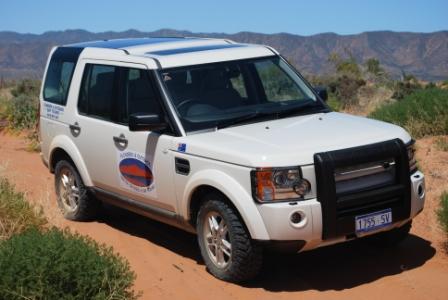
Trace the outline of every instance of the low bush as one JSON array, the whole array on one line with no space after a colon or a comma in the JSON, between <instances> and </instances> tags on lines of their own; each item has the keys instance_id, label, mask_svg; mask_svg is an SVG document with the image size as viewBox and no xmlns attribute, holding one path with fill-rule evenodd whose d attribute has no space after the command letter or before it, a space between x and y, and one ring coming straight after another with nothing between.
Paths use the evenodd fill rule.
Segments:
<instances>
[{"instance_id":1,"label":"low bush","mask_svg":"<svg viewBox=\"0 0 448 300\"><path fill-rule=\"evenodd\" d=\"M9 127L14 130L33 129L35 128L37 123L38 103L38 98L31 95L22 94L16 97L15 97L10 100L5 112Z\"/></svg>"},{"instance_id":2,"label":"low bush","mask_svg":"<svg viewBox=\"0 0 448 300\"><path fill-rule=\"evenodd\" d=\"M11 94L15 97L17 97L21 95L28 95L37 97L39 95L40 87L41 82L38 80L24 79L15 84L11 91Z\"/></svg>"},{"instance_id":3,"label":"low bush","mask_svg":"<svg viewBox=\"0 0 448 300\"><path fill-rule=\"evenodd\" d=\"M441 200L440 207L437 213L439 221L442 227L448 235L448 192L444 192L441 197Z\"/></svg>"},{"instance_id":4,"label":"low bush","mask_svg":"<svg viewBox=\"0 0 448 300\"><path fill-rule=\"evenodd\" d=\"M369 115L370 117L384 121L389 122L405 127L411 134L415 138L419 138L428 135L444 135L448 134L448 91L435 88L429 89L421 89L414 93L407 96L401 101L382 106Z\"/></svg>"},{"instance_id":5,"label":"low bush","mask_svg":"<svg viewBox=\"0 0 448 300\"><path fill-rule=\"evenodd\" d=\"M40 227L47 223L41 210L37 210L30 205L26 200L23 193L19 193L14 190L14 186L9 183L6 179L0 178L0 241L8 238L15 234L20 233L32 227Z\"/></svg>"},{"instance_id":6,"label":"low bush","mask_svg":"<svg viewBox=\"0 0 448 300\"><path fill-rule=\"evenodd\" d=\"M334 93L339 100L343 108L347 108L350 107L355 106L359 103L359 99L357 97L357 93L360 87L364 86L367 83L362 79L351 76L344 75L339 77L333 82L332 82L330 86L330 90Z\"/></svg>"},{"instance_id":7,"label":"low bush","mask_svg":"<svg viewBox=\"0 0 448 300\"><path fill-rule=\"evenodd\" d=\"M39 102L38 98L40 85L40 81L32 80L23 80L16 83L12 87L8 89L6 94L0 92L0 121L6 122L7 128L17 131L23 130L25 129L32 130L36 129L38 108ZM7 93L8 97L4 97Z\"/></svg>"},{"instance_id":8,"label":"low bush","mask_svg":"<svg viewBox=\"0 0 448 300\"><path fill-rule=\"evenodd\" d=\"M423 87L421 83L419 82L415 76L409 75L403 75L403 79L400 81L394 81L392 87L394 92L392 96L392 98L397 100L401 100L417 91Z\"/></svg>"},{"instance_id":9,"label":"low bush","mask_svg":"<svg viewBox=\"0 0 448 300\"><path fill-rule=\"evenodd\" d=\"M327 103L330 107L332 110L337 111L341 111L342 107L342 105L340 101L331 93L330 93L328 98Z\"/></svg>"},{"instance_id":10,"label":"low bush","mask_svg":"<svg viewBox=\"0 0 448 300\"><path fill-rule=\"evenodd\" d=\"M23 193L16 192L13 186L5 179L0 178L0 299L14 300L19 299L121 299L137 299L139 295L132 290L135 275L130 269L128 262L123 258L115 254L112 249L98 244L91 239L68 231L55 228L47 229L45 225L46 221L41 211L36 210L25 198Z\"/></svg>"},{"instance_id":11,"label":"low bush","mask_svg":"<svg viewBox=\"0 0 448 300\"><path fill-rule=\"evenodd\" d=\"M132 289L135 274L131 271L127 261L114 253L111 248L99 245L89 238L54 228L47 231L40 231L36 229L31 229L0 243L0 299L134 299L139 298Z\"/></svg>"}]
</instances>

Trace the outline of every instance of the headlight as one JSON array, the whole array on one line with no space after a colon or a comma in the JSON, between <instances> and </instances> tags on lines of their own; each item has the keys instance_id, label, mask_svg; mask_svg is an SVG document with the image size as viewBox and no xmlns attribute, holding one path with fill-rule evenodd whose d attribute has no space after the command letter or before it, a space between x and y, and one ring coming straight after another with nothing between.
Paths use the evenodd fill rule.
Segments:
<instances>
[{"instance_id":1,"label":"headlight","mask_svg":"<svg viewBox=\"0 0 448 300\"><path fill-rule=\"evenodd\" d=\"M256 200L260 202L269 202L282 201L301 200L305 198L303 197L311 191L311 186L310 182L302 177L301 169L298 167L293 167L289 168L264 168L255 170L251 172L252 180L252 185L253 195Z\"/></svg>"},{"instance_id":2,"label":"headlight","mask_svg":"<svg viewBox=\"0 0 448 300\"><path fill-rule=\"evenodd\" d=\"M417 171L417 162L415 156L415 142L413 139L407 146L407 156L408 154L410 172L411 174Z\"/></svg>"}]
</instances>

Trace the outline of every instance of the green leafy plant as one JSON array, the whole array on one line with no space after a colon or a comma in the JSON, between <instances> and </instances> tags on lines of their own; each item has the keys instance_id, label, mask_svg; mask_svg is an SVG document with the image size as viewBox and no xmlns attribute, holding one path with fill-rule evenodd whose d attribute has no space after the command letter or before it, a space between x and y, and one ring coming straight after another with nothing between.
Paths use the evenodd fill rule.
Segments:
<instances>
[{"instance_id":1,"label":"green leafy plant","mask_svg":"<svg viewBox=\"0 0 448 300\"><path fill-rule=\"evenodd\" d=\"M67 230L53 228L47 231L40 231L36 229L31 229L0 243L0 299L132 299L137 299L138 295L132 290L135 274L131 271L127 261L114 253L112 249L98 244L91 239L80 235L71 233Z\"/></svg>"},{"instance_id":2,"label":"green leafy plant","mask_svg":"<svg viewBox=\"0 0 448 300\"><path fill-rule=\"evenodd\" d=\"M330 107L332 110L336 111L340 111L342 109L342 105L340 101L331 93L330 93L328 98L327 103Z\"/></svg>"},{"instance_id":3,"label":"green leafy plant","mask_svg":"<svg viewBox=\"0 0 448 300\"><path fill-rule=\"evenodd\" d=\"M367 72L377 76L381 74L385 72L384 71L380 64L379 60L375 58L370 58L365 61L365 65Z\"/></svg>"},{"instance_id":4,"label":"green leafy plant","mask_svg":"<svg viewBox=\"0 0 448 300\"><path fill-rule=\"evenodd\" d=\"M32 129L36 127L37 122L38 102L38 98L30 95L22 94L10 100L6 110L7 119L9 123L9 127L15 130Z\"/></svg>"},{"instance_id":5,"label":"green leafy plant","mask_svg":"<svg viewBox=\"0 0 448 300\"><path fill-rule=\"evenodd\" d=\"M382 106L369 115L370 117L399 125L404 127L412 134L414 138L418 138L429 135L444 135L448 134L448 90L434 88L432 89L421 89L414 93L407 96L401 101Z\"/></svg>"},{"instance_id":6,"label":"green leafy plant","mask_svg":"<svg viewBox=\"0 0 448 300\"><path fill-rule=\"evenodd\" d=\"M437 212L438 218L440 223L442 227L448 235L448 192L444 192L441 196L441 201L439 210Z\"/></svg>"},{"instance_id":7,"label":"green leafy plant","mask_svg":"<svg viewBox=\"0 0 448 300\"><path fill-rule=\"evenodd\" d=\"M20 233L32 227L40 227L47 223L43 215L42 210L37 210L25 200L23 193L19 193L14 190L14 186L7 180L3 178L0 178L0 241L10 237L14 234Z\"/></svg>"}]
</instances>

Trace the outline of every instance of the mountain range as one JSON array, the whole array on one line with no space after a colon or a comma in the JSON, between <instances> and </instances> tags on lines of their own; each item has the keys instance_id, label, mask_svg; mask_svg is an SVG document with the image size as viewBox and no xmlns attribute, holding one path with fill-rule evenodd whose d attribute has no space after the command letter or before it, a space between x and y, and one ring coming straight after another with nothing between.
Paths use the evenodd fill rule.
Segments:
<instances>
[{"instance_id":1,"label":"mountain range","mask_svg":"<svg viewBox=\"0 0 448 300\"><path fill-rule=\"evenodd\" d=\"M265 34L249 32L241 32L233 34L215 33L197 33L168 29L163 29L151 32L143 32L135 30L131 30L120 32L108 32L94 33L83 30L52 31L41 34L27 34L5 31L0 31L0 78L41 78L49 51L55 45L60 45L84 41L124 38L172 36L193 36L230 39L238 42L264 44L274 47L280 52L305 75L321 75L333 72L332 65L328 62L328 58L331 53L338 53L343 56L350 53L360 64L370 58L375 58L379 60L384 69L396 78L404 73L414 75L420 79L434 81L448 79L448 31L442 31L431 33L417 33L382 31L368 32L352 35L340 35L333 33L325 33L308 36L303 36L285 33L271 34Z\"/></svg>"}]
</instances>

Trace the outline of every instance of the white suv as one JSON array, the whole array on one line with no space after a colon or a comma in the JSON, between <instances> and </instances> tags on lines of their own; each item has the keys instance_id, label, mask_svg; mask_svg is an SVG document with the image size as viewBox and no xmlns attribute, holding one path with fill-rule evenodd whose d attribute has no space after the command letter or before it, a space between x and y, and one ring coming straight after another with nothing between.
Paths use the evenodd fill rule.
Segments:
<instances>
[{"instance_id":1,"label":"white suv","mask_svg":"<svg viewBox=\"0 0 448 300\"><path fill-rule=\"evenodd\" d=\"M298 252L366 236L383 244L398 242L407 236L413 218L423 209L425 192L423 175L416 167L412 139L404 129L390 124L331 111L325 103L327 91L313 89L295 69L271 47L258 45L240 44L227 40L192 38L147 38L89 42L57 47L50 53L40 97L40 130L43 161L55 175L55 184L58 202L66 219L84 220L93 218L102 202L107 202L196 233L203 258L210 272L218 278L235 282L249 279L257 274L261 266L264 249L273 247Z\"/></svg>"}]
</instances>

